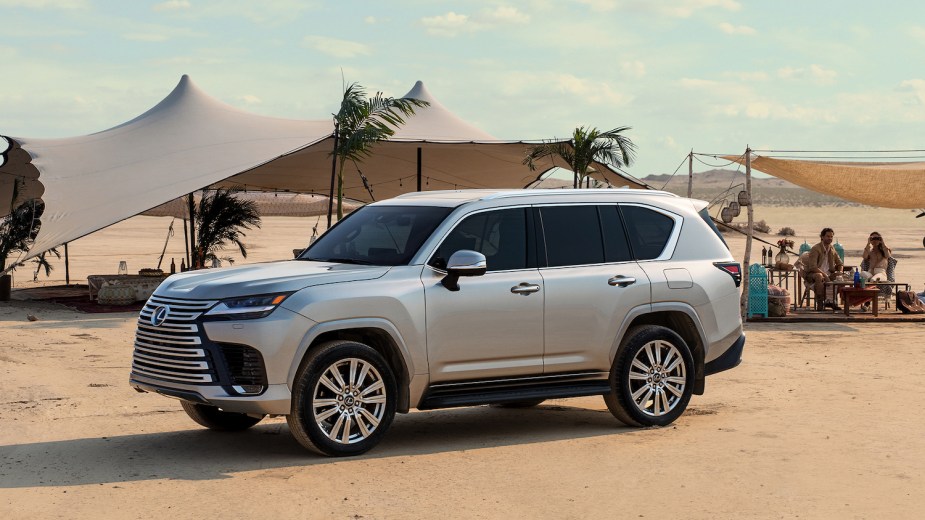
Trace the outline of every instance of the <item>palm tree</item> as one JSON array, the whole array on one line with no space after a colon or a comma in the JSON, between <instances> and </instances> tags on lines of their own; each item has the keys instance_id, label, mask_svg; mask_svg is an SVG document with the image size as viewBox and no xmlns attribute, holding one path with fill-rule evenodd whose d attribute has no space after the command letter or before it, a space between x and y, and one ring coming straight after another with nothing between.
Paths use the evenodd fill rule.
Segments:
<instances>
[{"instance_id":1,"label":"palm tree","mask_svg":"<svg viewBox=\"0 0 925 520\"><path fill-rule=\"evenodd\" d=\"M198 227L196 257L200 267L207 261L220 260L216 253L230 243L237 246L242 256L247 258L247 251L242 239L245 235L244 231L253 227L260 228L261 222L255 201L237 199L234 195L235 190L223 189L218 189L211 193L204 194L195 213ZM228 262L233 263L232 258L225 258Z\"/></svg>"},{"instance_id":2,"label":"palm tree","mask_svg":"<svg viewBox=\"0 0 925 520\"><path fill-rule=\"evenodd\" d=\"M414 116L414 108L429 106L429 102L413 99L384 97L381 92L367 99L365 89L357 83L352 83L345 88L342 102L338 113L334 115L336 147L332 153L340 163L337 175L337 216L339 221L343 216L343 172L347 160L357 163L372 155L372 147L376 142L390 138L399 127L405 123L404 117Z\"/></svg>"},{"instance_id":3,"label":"palm tree","mask_svg":"<svg viewBox=\"0 0 925 520\"><path fill-rule=\"evenodd\" d=\"M629 167L634 160L636 145L622 133L632 128L626 126L603 132L594 127L587 128L583 126L575 129L570 141L551 141L536 145L529 149L523 163L532 170L536 169L536 161L544 157L560 157L574 173L574 188L580 186L585 177L592 172L591 164L595 161L617 167Z\"/></svg>"},{"instance_id":4,"label":"palm tree","mask_svg":"<svg viewBox=\"0 0 925 520\"><path fill-rule=\"evenodd\" d=\"M16 265L6 266L7 259L14 253L23 253L27 251L34 241L41 227L41 222L40 218L45 208L44 202L38 199L31 199L14 208L10 214L0 219L0 273L4 274L15 269Z\"/></svg>"},{"instance_id":5,"label":"palm tree","mask_svg":"<svg viewBox=\"0 0 925 520\"><path fill-rule=\"evenodd\" d=\"M44 202L38 199L30 199L16 207L7 215L0 219L0 301L9 301L12 285L10 272L20 264L14 263L8 266L7 261L11 255L28 251L35 239L41 227L40 217L44 211Z\"/></svg>"}]
</instances>

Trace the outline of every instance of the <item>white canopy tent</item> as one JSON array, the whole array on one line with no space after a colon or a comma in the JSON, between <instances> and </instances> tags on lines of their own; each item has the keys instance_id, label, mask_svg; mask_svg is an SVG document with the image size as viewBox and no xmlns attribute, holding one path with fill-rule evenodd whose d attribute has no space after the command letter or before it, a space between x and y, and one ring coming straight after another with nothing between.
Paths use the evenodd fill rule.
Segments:
<instances>
[{"instance_id":1,"label":"white canopy tent","mask_svg":"<svg viewBox=\"0 0 925 520\"><path fill-rule=\"evenodd\" d=\"M327 195L330 189L333 124L330 120L309 121L269 117L245 112L206 95L185 74L172 92L152 109L126 123L94 134L60 139L6 138L0 144L0 218L26 199L41 198L45 204L41 230L25 259L205 187L234 186L250 190L283 191ZM422 190L465 188L511 188L527 186L555 165L551 160L544 162L538 175L522 164L527 143L498 140L455 116L428 93L420 81L406 96L429 101L431 106L418 109L391 141L382 142L374 150L374 155L359 165L373 192L371 197L353 163L345 171L345 197L362 201L387 198L418 189L419 178ZM596 176L616 186L647 187L644 183L623 175L602 164L595 164Z\"/></svg>"}]
</instances>

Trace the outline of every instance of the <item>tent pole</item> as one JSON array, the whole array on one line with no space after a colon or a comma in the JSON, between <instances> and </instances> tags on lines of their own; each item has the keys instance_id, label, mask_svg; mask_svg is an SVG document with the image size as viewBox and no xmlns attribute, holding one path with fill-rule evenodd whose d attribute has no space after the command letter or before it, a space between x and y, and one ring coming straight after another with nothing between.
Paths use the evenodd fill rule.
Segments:
<instances>
[{"instance_id":1,"label":"tent pole","mask_svg":"<svg viewBox=\"0 0 925 520\"><path fill-rule=\"evenodd\" d=\"M689 158L689 176L687 194L687 198L692 198L692 187L693 165L693 150L690 151Z\"/></svg>"},{"instance_id":2,"label":"tent pole","mask_svg":"<svg viewBox=\"0 0 925 520\"><path fill-rule=\"evenodd\" d=\"M334 149L332 153L332 168L329 198L327 221L327 227L330 228L332 224L333 206L334 192L336 173L338 138L339 134L337 122L335 120L334 133Z\"/></svg>"},{"instance_id":3,"label":"tent pole","mask_svg":"<svg viewBox=\"0 0 925 520\"><path fill-rule=\"evenodd\" d=\"M417 151L417 190L418 192L422 191L422 148L418 146Z\"/></svg>"},{"instance_id":4,"label":"tent pole","mask_svg":"<svg viewBox=\"0 0 925 520\"><path fill-rule=\"evenodd\" d=\"M68 242L64 242L65 262L66 284L66 285L70 286L69 267Z\"/></svg>"},{"instance_id":5,"label":"tent pole","mask_svg":"<svg viewBox=\"0 0 925 520\"><path fill-rule=\"evenodd\" d=\"M193 269L197 259L195 242L196 244L195 222L194 193L189 193L188 198L189 224L189 241L190 257L188 267L191 271Z\"/></svg>"},{"instance_id":6,"label":"tent pole","mask_svg":"<svg viewBox=\"0 0 925 520\"><path fill-rule=\"evenodd\" d=\"M754 217L753 212L754 204L754 200L751 193L751 163L750 159L751 151L750 147L746 147L745 156L746 191L748 195L749 201L747 208L748 223L746 245L743 263L742 284L743 290L740 305L743 322L747 316L747 306L749 291L749 273L750 257L753 235L753 227Z\"/></svg>"},{"instance_id":7,"label":"tent pole","mask_svg":"<svg viewBox=\"0 0 925 520\"><path fill-rule=\"evenodd\" d=\"M186 259L187 265L189 264L190 254L188 234L187 227L187 220L185 217L183 220L184 242Z\"/></svg>"}]
</instances>

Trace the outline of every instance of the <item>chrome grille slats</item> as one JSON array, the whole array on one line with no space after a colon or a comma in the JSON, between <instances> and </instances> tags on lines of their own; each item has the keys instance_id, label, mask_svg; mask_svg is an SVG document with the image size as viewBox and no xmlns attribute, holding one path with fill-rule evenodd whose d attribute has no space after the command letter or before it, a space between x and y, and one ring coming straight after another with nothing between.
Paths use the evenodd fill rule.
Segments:
<instances>
[{"instance_id":1,"label":"chrome grille slats","mask_svg":"<svg viewBox=\"0 0 925 520\"><path fill-rule=\"evenodd\" d=\"M193 384L214 384L218 382L211 355L202 347L203 341L199 325L196 320L206 311L216 304L217 300L190 300L153 295L146 303L139 316L134 346L132 373L158 379ZM166 306L170 308L165 320L158 326L152 325L151 318L157 308Z\"/></svg>"}]
</instances>

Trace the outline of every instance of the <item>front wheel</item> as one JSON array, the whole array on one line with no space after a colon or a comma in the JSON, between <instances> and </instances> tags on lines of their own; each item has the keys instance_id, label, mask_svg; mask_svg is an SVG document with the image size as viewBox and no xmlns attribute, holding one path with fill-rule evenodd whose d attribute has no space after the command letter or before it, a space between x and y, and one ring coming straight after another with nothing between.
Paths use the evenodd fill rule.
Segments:
<instances>
[{"instance_id":1,"label":"front wheel","mask_svg":"<svg viewBox=\"0 0 925 520\"><path fill-rule=\"evenodd\" d=\"M287 419L292 434L301 445L317 453L330 456L346 456L362 454L378 444L393 420L396 409L397 386L392 370L380 354L369 346L360 343L345 341L333 341L321 346L310 355L295 382L291 412Z\"/></svg>"},{"instance_id":2,"label":"front wheel","mask_svg":"<svg viewBox=\"0 0 925 520\"><path fill-rule=\"evenodd\" d=\"M628 332L621 349L611 369L610 378L611 390L604 398L609 410L619 420L629 426L666 426L678 418L686 409L692 394L694 379L694 368L692 355L685 341L674 331L660 326L648 325L635 328Z\"/></svg>"},{"instance_id":3,"label":"front wheel","mask_svg":"<svg viewBox=\"0 0 925 520\"><path fill-rule=\"evenodd\" d=\"M263 414L258 416L224 411L214 406L195 403L185 401L181 401L181 406L190 418L200 425L215 431L239 431L247 429L259 423L264 418Z\"/></svg>"}]
</instances>

